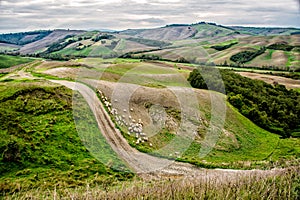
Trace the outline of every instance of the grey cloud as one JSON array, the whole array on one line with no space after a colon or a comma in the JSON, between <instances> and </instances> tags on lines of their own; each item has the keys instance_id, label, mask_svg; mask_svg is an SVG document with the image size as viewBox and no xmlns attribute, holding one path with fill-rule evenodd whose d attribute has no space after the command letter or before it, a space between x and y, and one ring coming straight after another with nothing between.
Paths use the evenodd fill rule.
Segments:
<instances>
[{"instance_id":1,"label":"grey cloud","mask_svg":"<svg viewBox=\"0 0 300 200\"><path fill-rule=\"evenodd\" d=\"M117 29L157 27L172 23L194 23L200 21L212 21L220 24L227 25L280 26L294 26L299 27L299 1L293 0L280 1L274 0L254 0L250 1L226 0L187 0L183 1L169 0L171 1L153 0L142 1L132 0L112 0L111 3L103 3L109 1L69 0L62 0L58 2L50 0L41 1L35 0L8 0L4 1L0 1L0 32L22 31L34 28L40 29L59 28L89 29L94 28L103 29L101 28Z\"/></svg>"},{"instance_id":2,"label":"grey cloud","mask_svg":"<svg viewBox=\"0 0 300 200\"><path fill-rule=\"evenodd\" d=\"M148 18L146 19L139 19L141 20L133 19L119 19L120 21L129 22L139 23L146 22L150 24L156 25L159 24L165 23L165 21L158 18Z\"/></svg>"}]
</instances>

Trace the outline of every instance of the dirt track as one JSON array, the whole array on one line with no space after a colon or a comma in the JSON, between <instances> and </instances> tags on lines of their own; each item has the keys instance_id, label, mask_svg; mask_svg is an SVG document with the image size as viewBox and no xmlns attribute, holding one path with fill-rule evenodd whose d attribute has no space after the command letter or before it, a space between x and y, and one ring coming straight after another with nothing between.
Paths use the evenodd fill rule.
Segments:
<instances>
[{"instance_id":1,"label":"dirt track","mask_svg":"<svg viewBox=\"0 0 300 200\"><path fill-rule=\"evenodd\" d=\"M266 171L262 170L211 170L198 168L190 164L177 162L148 155L149 154L142 153L131 147L123 137L118 129L116 129L114 124L105 110L102 104L99 100L94 91L85 85L84 84L66 81L62 81L52 80L52 82L65 86L73 90L79 91L89 105L96 119L100 130L112 148L118 155L121 158L127 163L130 168L141 176L145 178L177 177L183 177L214 178L222 178L219 180L226 181L230 180L236 177L254 175L273 175L283 171L282 169L278 169Z\"/></svg>"}]
</instances>

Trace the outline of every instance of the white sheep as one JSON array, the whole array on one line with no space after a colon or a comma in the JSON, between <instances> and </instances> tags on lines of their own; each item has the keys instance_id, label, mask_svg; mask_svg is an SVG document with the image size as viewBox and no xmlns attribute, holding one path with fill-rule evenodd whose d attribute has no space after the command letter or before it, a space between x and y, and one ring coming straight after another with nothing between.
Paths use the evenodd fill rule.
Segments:
<instances>
[{"instance_id":1,"label":"white sheep","mask_svg":"<svg viewBox=\"0 0 300 200\"><path fill-rule=\"evenodd\" d=\"M140 133L140 135L144 137L147 136L145 133Z\"/></svg>"}]
</instances>

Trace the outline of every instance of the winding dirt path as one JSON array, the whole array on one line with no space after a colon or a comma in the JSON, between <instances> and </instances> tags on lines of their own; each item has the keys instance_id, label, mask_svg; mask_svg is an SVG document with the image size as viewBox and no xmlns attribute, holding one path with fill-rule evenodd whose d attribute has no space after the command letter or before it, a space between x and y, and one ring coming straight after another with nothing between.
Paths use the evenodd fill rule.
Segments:
<instances>
[{"instance_id":1,"label":"winding dirt path","mask_svg":"<svg viewBox=\"0 0 300 200\"><path fill-rule=\"evenodd\" d=\"M194 177L206 179L217 178L223 181L228 181L237 177L253 175L275 175L285 170L283 169L275 169L266 171L264 170L226 170L216 169L214 170L198 168L190 164L177 162L169 160L148 155L149 154L142 153L131 147L122 135L118 129L116 129L114 124L105 110L102 104L93 90L86 85L76 82L52 80L50 81L67 87L73 90L79 91L89 105L95 117L101 132L117 155L125 161L131 169L142 177L147 178L176 177Z\"/></svg>"}]
</instances>

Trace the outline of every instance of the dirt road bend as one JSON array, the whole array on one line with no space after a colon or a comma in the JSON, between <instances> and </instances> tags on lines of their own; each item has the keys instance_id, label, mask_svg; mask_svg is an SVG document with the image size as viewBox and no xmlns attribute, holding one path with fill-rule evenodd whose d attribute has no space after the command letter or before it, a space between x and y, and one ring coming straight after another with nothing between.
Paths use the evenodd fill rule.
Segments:
<instances>
[{"instance_id":1,"label":"dirt road bend","mask_svg":"<svg viewBox=\"0 0 300 200\"><path fill-rule=\"evenodd\" d=\"M272 175L282 171L282 169L277 169L265 171L266 170L219 170L221 169L214 170L204 169L196 167L190 164L177 162L174 161L156 157L140 152L130 146L112 121L96 94L92 89L82 83L59 80L50 80L53 82L80 92L90 107L98 124L99 129L117 155L125 161L132 170L143 177L161 177L180 176L193 177L212 178L217 177L223 180L229 180L234 177L245 176L256 174Z\"/></svg>"}]
</instances>

